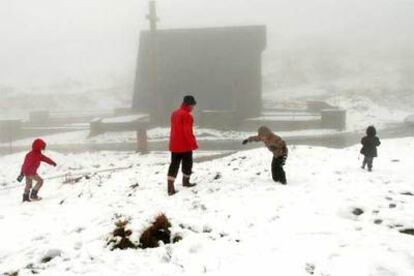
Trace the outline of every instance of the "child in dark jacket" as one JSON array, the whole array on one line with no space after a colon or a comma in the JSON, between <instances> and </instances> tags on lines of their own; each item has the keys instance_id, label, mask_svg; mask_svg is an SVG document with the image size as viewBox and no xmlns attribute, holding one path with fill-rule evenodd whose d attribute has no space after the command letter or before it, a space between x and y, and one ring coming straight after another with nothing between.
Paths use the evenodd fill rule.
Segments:
<instances>
[{"instance_id":1,"label":"child in dark jacket","mask_svg":"<svg viewBox=\"0 0 414 276\"><path fill-rule=\"evenodd\" d=\"M273 153L273 157L271 165L272 177L275 182L279 182L284 185L287 185L286 174L283 168L285 164L288 154L288 149L284 140L279 136L273 133L269 128L265 126L261 126L258 130L258 136L252 136L242 141L243 146L244 145L250 142L263 142L268 149Z\"/></svg>"},{"instance_id":2,"label":"child in dark jacket","mask_svg":"<svg viewBox=\"0 0 414 276\"><path fill-rule=\"evenodd\" d=\"M372 171L373 163L373 159L378 156L377 155L377 147L381 144L379 139L376 135L376 130L374 126L369 126L366 131L366 136L361 139L361 144L363 145L360 151L360 153L364 155L364 158L361 169L365 169L365 166L368 165L368 171Z\"/></svg>"},{"instance_id":3,"label":"child in dark jacket","mask_svg":"<svg viewBox=\"0 0 414 276\"><path fill-rule=\"evenodd\" d=\"M26 156L24 162L22 166L20 175L17 180L21 181L25 176L26 180L26 183L23 196L23 202L29 202L33 200L36 201L42 199L38 196L38 192L43 184L43 179L36 173L39 167L41 162L49 163L48 164L56 167L56 164L53 160L42 154L42 152L46 147L46 143L40 139L36 139L32 145L32 150ZM36 186L32 189L33 180L36 181Z\"/></svg>"}]
</instances>

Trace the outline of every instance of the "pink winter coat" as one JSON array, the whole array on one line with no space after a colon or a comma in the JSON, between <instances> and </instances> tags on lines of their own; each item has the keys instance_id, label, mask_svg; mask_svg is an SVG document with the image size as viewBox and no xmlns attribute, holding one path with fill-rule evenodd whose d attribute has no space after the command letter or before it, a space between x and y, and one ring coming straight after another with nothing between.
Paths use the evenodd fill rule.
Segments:
<instances>
[{"instance_id":1,"label":"pink winter coat","mask_svg":"<svg viewBox=\"0 0 414 276\"><path fill-rule=\"evenodd\" d=\"M56 166L56 164L53 160L42 154L42 150L44 150L46 146L46 144L43 140L39 139L37 139L33 142L32 147L32 151L27 154L25 158L24 162L22 166L21 173L25 176L32 176L37 175L37 171L39 167L41 162L45 162L53 166Z\"/></svg>"}]
</instances>

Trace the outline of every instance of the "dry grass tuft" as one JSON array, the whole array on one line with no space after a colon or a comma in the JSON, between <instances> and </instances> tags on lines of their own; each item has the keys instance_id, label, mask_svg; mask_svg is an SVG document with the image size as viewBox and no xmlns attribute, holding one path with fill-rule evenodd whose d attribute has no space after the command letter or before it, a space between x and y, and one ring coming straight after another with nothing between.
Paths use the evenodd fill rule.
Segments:
<instances>
[{"instance_id":1,"label":"dry grass tuft","mask_svg":"<svg viewBox=\"0 0 414 276\"><path fill-rule=\"evenodd\" d=\"M166 244L171 243L171 233L169 229L171 226L171 224L167 217L163 214L159 214L155 219L151 226L146 229L142 234L140 238L140 247L144 249L147 248L155 248L159 246L160 241Z\"/></svg>"}]
</instances>

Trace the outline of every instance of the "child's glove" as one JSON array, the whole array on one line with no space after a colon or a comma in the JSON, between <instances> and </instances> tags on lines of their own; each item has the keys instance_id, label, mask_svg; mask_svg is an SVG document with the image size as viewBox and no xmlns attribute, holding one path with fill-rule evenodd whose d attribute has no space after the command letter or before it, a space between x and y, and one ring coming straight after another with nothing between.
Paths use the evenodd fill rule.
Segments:
<instances>
[{"instance_id":1,"label":"child's glove","mask_svg":"<svg viewBox=\"0 0 414 276\"><path fill-rule=\"evenodd\" d=\"M21 174L17 177L17 181L20 182L23 180L24 176L25 175Z\"/></svg>"},{"instance_id":2,"label":"child's glove","mask_svg":"<svg viewBox=\"0 0 414 276\"><path fill-rule=\"evenodd\" d=\"M248 139L246 139L242 141L242 144L245 145L248 143Z\"/></svg>"}]
</instances>

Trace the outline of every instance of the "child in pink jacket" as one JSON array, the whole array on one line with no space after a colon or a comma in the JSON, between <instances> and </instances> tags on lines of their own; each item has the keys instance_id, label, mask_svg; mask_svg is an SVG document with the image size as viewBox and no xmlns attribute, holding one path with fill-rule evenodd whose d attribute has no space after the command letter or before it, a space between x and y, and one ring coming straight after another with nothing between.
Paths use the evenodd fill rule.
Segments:
<instances>
[{"instance_id":1,"label":"child in pink jacket","mask_svg":"<svg viewBox=\"0 0 414 276\"><path fill-rule=\"evenodd\" d=\"M41 162L45 162L52 166L56 166L56 164L53 160L42 154L42 152L46 147L46 143L40 139L36 139L32 145L32 150L26 156L24 162L22 166L20 175L18 178L19 183L25 176L26 179L26 183L23 196L23 202L29 202L33 200L36 201L42 199L38 196L38 192L42 186L44 181L37 173L39 167ZM36 181L36 186L32 189L33 180Z\"/></svg>"}]
</instances>

